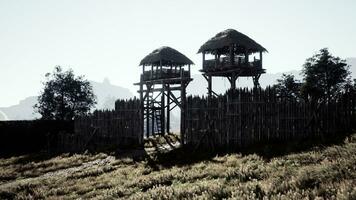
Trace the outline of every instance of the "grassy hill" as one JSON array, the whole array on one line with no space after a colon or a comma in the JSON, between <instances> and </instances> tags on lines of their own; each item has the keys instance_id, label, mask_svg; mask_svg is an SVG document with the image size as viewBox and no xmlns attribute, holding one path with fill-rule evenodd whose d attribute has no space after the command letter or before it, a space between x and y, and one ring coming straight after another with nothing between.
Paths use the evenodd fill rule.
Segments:
<instances>
[{"instance_id":1,"label":"grassy hill","mask_svg":"<svg viewBox=\"0 0 356 200\"><path fill-rule=\"evenodd\" d=\"M193 153L176 150L171 153L157 153L157 149L152 151L155 142L150 141L143 153L139 151L130 153L133 158L119 157L109 153L92 154L88 153L71 155L65 154L55 157L49 158L44 155L31 155L0 159L0 199L74 199L78 198L89 199L185 199L220 199L224 198L245 199L356 199L356 133L346 138L340 143L328 146L320 145L301 152L291 153L285 155L271 156L255 153L235 153L211 156L198 156Z\"/></svg>"}]
</instances>

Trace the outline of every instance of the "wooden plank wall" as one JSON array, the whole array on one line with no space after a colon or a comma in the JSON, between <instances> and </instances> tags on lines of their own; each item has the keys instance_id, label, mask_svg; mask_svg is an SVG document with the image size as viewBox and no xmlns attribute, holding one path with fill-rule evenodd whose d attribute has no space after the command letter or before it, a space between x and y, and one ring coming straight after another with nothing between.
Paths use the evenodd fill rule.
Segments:
<instances>
[{"instance_id":1,"label":"wooden plank wall","mask_svg":"<svg viewBox=\"0 0 356 200\"><path fill-rule=\"evenodd\" d=\"M139 100L136 99L132 100L118 100L115 104L115 110L96 110L92 115L75 119L74 124L74 133L70 134L64 134L58 139L63 141L58 143L64 146L61 147L67 151L76 152L88 149L89 150L98 150L112 148L134 148L143 146L143 134L141 129L142 125Z\"/></svg>"},{"instance_id":2,"label":"wooden plank wall","mask_svg":"<svg viewBox=\"0 0 356 200\"><path fill-rule=\"evenodd\" d=\"M355 118L355 98L348 94L344 94L341 100L331 102L323 106L317 106L300 100L279 97L274 90L270 88L254 90L245 89L231 90L221 96L209 99L205 97L191 97L187 97L186 123L186 135L184 139L185 144L197 146L201 145L210 148L226 148L230 149L243 148L252 144L279 141L291 141L296 139L328 137L337 134L342 134L352 130L353 121Z\"/></svg>"}]
</instances>

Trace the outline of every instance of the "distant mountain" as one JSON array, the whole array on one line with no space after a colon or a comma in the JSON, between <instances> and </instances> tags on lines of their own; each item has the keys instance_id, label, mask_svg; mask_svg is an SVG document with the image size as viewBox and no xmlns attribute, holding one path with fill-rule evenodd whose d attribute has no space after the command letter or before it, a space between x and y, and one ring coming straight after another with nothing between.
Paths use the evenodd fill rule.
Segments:
<instances>
[{"instance_id":1,"label":"distant mountain","mask_svg":"<svg viewBox=\"0 0 356 200\"><path fill-rule=\"evenodd\" d=\"M5 113L4 114L1 110L0 112L0 121L7 120L8 120L8 118Z\"/></svg>"},{"instance_id":2,"label":"distant mountain","mask_svg":"<svg viewBox=\"0 0 356 200\"><path fill-rule=\"evenodd\" d=\"M114 109L115 105L115 100L120 98L121 99L126 99L131 98L134 96L129 90L129 89L117 86L111 84L108 79L104 79L102 83L91 81L90 82L93 87L93 91L97 98L97 102L96 109ZM19 104L7 107L0 107L0 120L28 120L38 118L41 116L34 112L33 106L37 103L37 96L32 96L20 101Z\"/></svg>"},{"instance_id":3,"label":"distant mountain","mask_svg":"<svg viewBox=\"0 0 356 200\"><path fill-rule=\"evenodd\" d=\"M11 119L18 120L27 120L36 118L40 117L40 115L34 113L33 107L37 102L37 97L35 96L30 96L32 97L28 97L23 100L20 101L19 104L7 107L0 108L0 109L6 117L8 119L13 120Z\"/></svg>"},{"instance_id":4,"label":"distant mountain","mask_svg":"<svg viewBox=\"0 0 356 200\"><path fill-rule=\"evenodd\" d=\"M112 85L109 80L106 77L102 83L91 81L90 82L93 87L94 94L96 95L97 99L97 104L96 108L101 109L114 109L115 107L115 101L118 99L126 99L133 98L134 96L130 91L129 89L121 87L121 86Z\"/></svg>"}]
</instances>

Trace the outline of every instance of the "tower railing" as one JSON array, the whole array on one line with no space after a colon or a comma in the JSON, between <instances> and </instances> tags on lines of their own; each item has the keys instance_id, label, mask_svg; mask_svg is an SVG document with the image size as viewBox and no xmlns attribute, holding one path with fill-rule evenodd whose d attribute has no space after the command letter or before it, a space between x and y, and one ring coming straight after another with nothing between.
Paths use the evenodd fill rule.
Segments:
<instances>
[{"instance_id":1,"label":"tower railing","mask_svg":"<svg viewBox=\"0 0 356 200\"><path fill-rule=\"evenodd\" d=\"M152 70L148 71L144 71L142 75L144 81L160 79L172 78L176 78L181 77L181 75L183 75L183 77L188 78L190 77L190 71L182 69L183 71L183 73L181 74L181 71L178 69L170 69L164 68L162 69Z\"/></svg>"},{"instance_id":2,"label":"tower railing","mask_svg":"<svg viewBox=\"0 0 356 200\"><path fill-rule=\"evenodd\" d=\"M253 61L246 63L244 58L240 57L235 57L234 60L231 60L230 57L221 57L220 59L216 59L204 60L203 65L203 70L209 70L217 68L223 68L242 67L247 67L262 68L262 64L261 60L256 59Z\"/></svg>"}]
</instances>

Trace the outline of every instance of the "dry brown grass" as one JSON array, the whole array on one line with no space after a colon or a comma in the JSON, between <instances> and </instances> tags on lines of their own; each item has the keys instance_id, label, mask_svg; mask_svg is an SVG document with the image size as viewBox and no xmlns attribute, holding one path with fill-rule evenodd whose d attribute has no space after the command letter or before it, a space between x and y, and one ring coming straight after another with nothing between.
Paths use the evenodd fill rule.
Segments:
<instances>
[{"instance_id":1,"label":"dry brown grass","mask_svg":"<svg viewBox=\"0 0 356 200\"><path fill-rule=\"evenodd\" d=\"M152 155L141 161L136 161L130 158L116 158L111 155L101 153L93 155L88 154L72 155L65 154L54 158L31 161L30 157L23 156L0 160L0 178L1 182L0 191L0 199L75 199L79 198L86 199L115 199L119 198L126 199L356 199L356 134L346 139L344 143L323 148L319 147L312 150L267 159L262 156L255 154L244 155L235 153L187 162L174 165L174 159L168 162L173 162L169 165L158 160L156 155Z\"/></svg>"}]
</instances>

